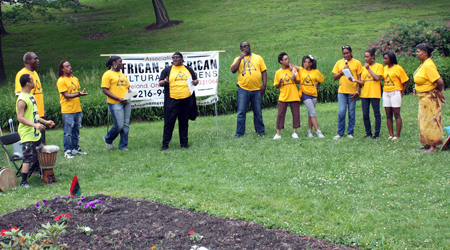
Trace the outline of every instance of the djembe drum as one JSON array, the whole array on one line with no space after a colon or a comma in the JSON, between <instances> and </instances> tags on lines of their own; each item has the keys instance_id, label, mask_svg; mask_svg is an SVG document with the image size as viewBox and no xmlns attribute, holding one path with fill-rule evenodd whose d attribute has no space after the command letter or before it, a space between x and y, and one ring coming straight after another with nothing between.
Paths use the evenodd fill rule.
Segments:
<instances>
[{"instance_id":1,"label":"djembe drum","mask_svg":"<svg viewBox=\"0 0 450 250\"><path fill-rule=\"evenodd\" d=\"M44 183L51 184L55 182L56 182L55 177L53 171L53 169L55 166L57 158L57 155L59 151L59 147L54 145L46 145L41 148L40 152L38 152L38 159L41 170L41 174L42 180Z\"/></svg>"},{"instance_id":2,"label":"djembe drum","mask_svg":"<svg viewBox=\"0 0 450 250\"><path fill-rule=\"evenodd\" d=\"M15 173L12 169L8 168L0 168L0 191L4 192L8 190L10 188L16 187L17 183L17 178Z\"/></svg>"}]
</instances>

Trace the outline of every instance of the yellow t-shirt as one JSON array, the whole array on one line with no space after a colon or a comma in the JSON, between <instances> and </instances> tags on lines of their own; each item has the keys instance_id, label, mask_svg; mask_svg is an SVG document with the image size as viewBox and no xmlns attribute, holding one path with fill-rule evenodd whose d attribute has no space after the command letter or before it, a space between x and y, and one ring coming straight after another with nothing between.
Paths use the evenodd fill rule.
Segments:
<instances>
[{"instance_id":1,"label":"yellow t-shirt","mask_svg":"<svg viewBox=\"0 0 450 250\"><path fill-rule=\"evenodd\" d=\"M16 114L17 112L17 103L21 100L26 103L26 108L24 114L24 118L33 123L38 123L39 119L39 116L37 108L37 102L32 94L28 93L20 93L17 99L16 104ZM19 122L18 131L22 143L29 142L33 142L38 141L41 137L41 132L37 129L32 126L27 125Z\"/></svg>"},{"instance_id":2,"label":"yellow t-shirt","mask_svg":"<svg viewBox=\"0 0 450 250\"><path fill-rule=\"evenodd\" d=\"M43 91L42 84L38 75L36 71L32 72L28 70L25 68L21 69L16 75L15 82L15 94L19 93L23 90L22 89L20 82L20 78L23 74L27 74L31 75L34 80L35 86L36 87L32 89L30 93L35 97L37 104L39 115L40 117L44 117L45 112L44 111L44 104Z\"/></svg>"},{"instance_id":3,"label":"yellow t-shirt","mask_svg":"<svg viewBox=\"0 0 450 250\"><path fill-rule=\"evenodd\" d=\"M67 77L62 76L58 79L57 84L57 88L60 95L61 113L78 113L82 111L80 103L79 97L72 98L70 99L66 99L62 94L63 92L67 92L69 94L74 94L78 93L80 88L81 88L79 82L77 78L73 76Z\"/></svg>"},{"instance_id":4,"label":"yellow t-shirt","mask_svg":"<svg viewBox=\"0 0 450 250\"><path fill-rule=\"evenodd\" d=\"M394 63L394 67L390 68L386 65L384 68L383 79L384 77L384 86L383 91L386 92L391 92L395 90L403 91L403 83L409 80L409 78L404 70L400 65Z\"/></svg>"},{"instance_id":5,"label":"yellow t-shirt","mask_svg":"<svg viewBox=\"0 0 450 250\"><path fill-rule=\"evenodd\" d=\"M189 71L185 66L181 65L182 66L177 66L173 65L170 72L169 80L169 84L170 98L177 99L184 99L190 97L191 95L188 85L187 80L187 78L191 76L190 72Z\"/></svg>"},{"instance_id":6,"label":"yellow t-shirt","mask_svg":"<svg viewBox=\"0 0 450 250\"><path fill-rule=\"evenodd\" d=\"M265 63L262 57L252 52L251 56L247 56L241 60L238 71L238 85L242 88L249 91L256 91L261 89L261 73L267 70ZM237 61L239 57L236 57L232 65ZM245 66L245 71L243 70Z\"/></svg>"},{"instance_id":7,"label":"yellow t-shirt","mask_svg":"<svg viewBox=\"0 0 450 250\"><path fill-rule=\"evenodd\" d=\"M437 80L441 77L437 70L437 68L435 64L432 60L433 59L429 58L423 62L422 66L418 68L414 74L414 76L415 88L418 93L431 91L433 89L437 87L436 79Z\"/></svg>"},{"instance_id":8,"label":"yellow t-shirt","mask_svg":"<svg viewBox=\"0 0 450 250\"><path fill-rule=\"evenodd\" d=\"M101 87L109 89L110 92L116 96L121 98L125 98L125 93L128 93L130 85L128 80L127 78L123 73L110 70L108 70L103 74L102 79ZM120 102L116 100L109 97L107 97L107 102L111 104L116 104L120 103Z\"/></svg>"},{"instance_id":9,"label":"yellow t-shirt","mask_svg":"<svg viewBox=\"0 0 450 250\"><path fill-rule=\"evenodd\" d=\"M357 89L357 84L356 82L352 82L344 75L340 77L339 82L339 86L338 93L349 94L355 93ZM354 79L354 80L358 80L357 75L361 74L363 66L359 60L353 58L349 62L348 60L348 65ZM337 74L344 69L345 65L345 59L342 59L337 62L336 63L332 71L333 74Z\"/></svg>"},{"instance_id":10,"label":"yellow t-shirt","mask_svg":"<svg viewBox=\"0 0 450 250\"><path fill-rule=\"evenodd\" d=\"M311 71L308 71L302 67L301 66L299 73L296 78L300 81L300 90L307 95L317 97L318 95L317 88L315 87L316 83L322 83L324 80L324 78L320 71L316 69L311 69Z\"/></svg>"},{"instance_id":11,"label":"yellow t-shirt","mask_svg":"<svg viewBox=\"0 0 450 250\"><path fill-rule=\"evenodd\" d=\"M278 101L285 102L289 102L300 101L300 99L298 93L298 89L294 80L291 78L292 72L290 69L278 69L275 75L274 82L274 86L278 84L281 78L285 79L284 80L279 89L280 93ZM296 71L295 69L292 70Z\"/></svg>"},{"instance_id":12,"label":"yellow t-shirt","mask_svg":"<svg viewBox=\"0 0 450 250\"><path fill-rule=\"evenodd\" d=\"M381 98L381 77L379 81L375 81L372 76L369 72L364 66L361 77L361 80L365 81L364 82L364 84L361 89L360 97L363 98ZM383 76L384 68L382 67L384 66L379 63L375 63L374 65L368 67L377 75Z\"/></svg>"}]
</instances>

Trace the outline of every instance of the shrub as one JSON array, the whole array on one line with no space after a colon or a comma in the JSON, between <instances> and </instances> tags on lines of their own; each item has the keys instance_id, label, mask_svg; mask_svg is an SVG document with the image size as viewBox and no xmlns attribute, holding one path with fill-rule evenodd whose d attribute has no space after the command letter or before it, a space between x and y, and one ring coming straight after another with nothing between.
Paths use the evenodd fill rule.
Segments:
<instances>
[{"instance_id":1,"label":"shrub","mask_svg":"<svg viewBox=\"0 0 450 250\"><path fill-rule=\"evenodd\" d=\"M408 23L404 18L399 20L394 20L395 24L391 26L390 30L386 32L379 38L369 44L370 48L376 48L377 52L383 53L391 51L398 55L403 55L410 56L416 53L416 45L422 43L427 43L432 45L438 53L448 56L450 46L448 38L450 37L448 27L440 27L439 30L433 28L431 23L424 21L420 21L412 23ZM442 31L445 35L445 39L441 36Z\"/></svg>"}]
</instances>

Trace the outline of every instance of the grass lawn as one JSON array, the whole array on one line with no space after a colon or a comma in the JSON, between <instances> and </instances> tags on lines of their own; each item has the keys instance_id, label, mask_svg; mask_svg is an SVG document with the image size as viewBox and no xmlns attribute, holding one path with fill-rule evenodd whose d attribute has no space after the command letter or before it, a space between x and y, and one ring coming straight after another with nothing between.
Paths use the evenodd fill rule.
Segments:
<instances>
[{"instance_id":1,"label":"grass lawn","mask_svg":"<svg viewBox=\"0 0 450 250\"><path fill-rule=\"evenodd\" d=\"M305 106L301 106L302 126L299 130L300 140L290 138L292 118L288 114L282 140L271 140L275 132L276 108L262 110L268 137L258 137L253 129L252 112L248 113L247 132L243 138L234 139L236 114L218 116L219 132L217 137L214 117L199 117L195 122L191 122L189 135L191 150L180 149L177 128L168 151L160 152L163 122L144 122L131 124L129 152L107 149L102 139L107 127L91 127L82 129L80 146L89 152L87 156L77 156L73 159L66 159L59 153L55 174L58 182L50 186L42 184L37 176L30 179L31 189L18 189L0 193L0 214L31 205L40 200L68 194L72 177L76 172L84 195L102 194L147 199L164 203L176 207L183 207L209 213L216 216L254 221L270 228L283 228L297 234L322 238L335 243L358 246L363 248L398 249L440 249L448 247L450 236L447 227L450 222L448 212L450 207L448 203L449 173L447 167L448 151L427 155L420 154L417 120L418 98L406 95L402 109L403 127L402 136L397 142L387 141L386 119L383 114L381 140L363 139L364 131L360 102L357 103L355 139L342 138L337 141L332 139L337 129L337 103L319 104L317 109L319 123L326 139L307 138L305 124L307 113ZM47 142L62 147L62 129L47 131ZM443 115L443 125L450 125L450 113L445 104ZM6 166L5 157L1 157L0 165Z\"/></svg>"},{"instance_id":2,"label":"grass lawn","mask_svg":"<svg viewBox=\"0 0 450 250\"><path fill-rule=\"evenodd\" d=\"M322 140L306 138L306 107L301 107L302 126L299 140L290 139L290 128L282 132L282 140L273 141L277 109L263 109L267 138L258 137L254 131L252 114L248 113L247 134L235 141L236 114L219 116L219 136L214 117L200 117L190 124L190 150L179 148L177 128L168 152L160 153L163 122L134 122L131 126L129 152L106 149L102 137L106 132L106 127L83 127L80 145L90 154L66 160L60 152L55 172L58 182L50 186L42 185L37 177L31 177L31 190L18 189L0 193L0 214L31 205L40 200L67 194L74 172L78 175L83 194L88 195L102 194L146 199L205 212L218 216L254 221L270 228L283 228L297 234L322 238L334 243L352 245L367 249L437 249L450 248L448 189L450 174L447 168L448 152L429 155L420 155L417 119L417 97L405 96L402 109L403 125L402 137L397 142L387 141L386 118L382 117L382 140L363 140L364 132L360 101L357 105L355 139L331 140L337 130L338 103L317 104L318 121L326 137ZM23 67L22 56L26 51L35 51L41 60L39 73L44 85L46 107L59 107L55 73L59 60L69 60L82 87L90 94L82 102L106 107L100 88L100 78L106 68L100 54L225 50L220 56L219 94L225 90L234 90L237 76L228 71L233 59L240 54L239 42L249 40L253 52L263 56L268 67L268 86L272 86L274 73L280 67L276 59L279 52L286 51L295 64L305 55L312 54L318 61L318 67L325 77L325 84L332 82L331 68L341 57L341 45L352 45L354 57L361 61L369 43L387 30L393 18L404 18L410 21L423 20L442 25L450 20L450 7L447 0L413 1L404 0L392 1L311 0L290 2L282 0L264 1L201 0L195 1L164 0L170 19L185 22L164 30L148 32L143 28L156 21L150 1L80 0L96 9L69 14L80 21L73 26L37 21L9 25L5 28L13 34L2 38L4 60L9 80L5 86L0 86L0 103L3 110L14 108L13 84L14 74ZM47 132L47 142L62 147L62 129ZM414 59L399 59L400 64L415 69L420 63ZM450 112L447 105L443 105L443 126L450 125ZM7 126L7 118L0 113L0 123ZM289 128L292 120L288 112L285 126ZM5 157L0 157L0 166L7 166Z\"/></svg>"}]
</instances>

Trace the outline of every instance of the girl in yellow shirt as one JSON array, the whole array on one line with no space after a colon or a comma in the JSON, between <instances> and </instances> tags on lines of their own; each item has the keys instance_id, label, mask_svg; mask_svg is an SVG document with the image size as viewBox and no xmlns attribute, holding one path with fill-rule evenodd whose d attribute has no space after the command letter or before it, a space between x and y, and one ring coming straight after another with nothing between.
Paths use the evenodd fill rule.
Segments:
<instances>
[{"instance_id":1,"label":"girl in yellow shirt","mask_svg":"<svg viewBox=\"0 0 450 250\"><path fill-rule=\"evenodd\" d=\"M388 52L383 54L384 62L385 65L383 75L384 80L383 97L383 106L386 112L388 130L390 135L388 139L396 140L400 137L400 133L402 128L402 119L400 115L401 101L402 97L406 90L409 82L409 78L404 70L401 66L397 64L397 60L396 55L392 52ZM395 116L396 124L396 134L394 137L393 130L393 116Z\"/></svg>"},{"instance_id":2,"label":"girl in yellow shirt","mask_svg":"<svg viewBox=\"0 0 450 250\"><path fill-rule=\"evenodd\" d=\"M278 62L281 64L282 68L277 71L275 75L274 82L274 86L280 90L280 94L278 102L278 112L276 125L277 133L273 139L281 139L281 134L280 136L281 129L284 129L284 125L286 112L288 104L290 106L293 119L293 131L292 138L298 139L298 136L296 132L297 128L300 127L300 115L299 111L300 101L296 84L295 79L297 72L290 64L290 60L288 55L284 51L278 55Z\"/></svg>"},{"instance_id":3,"label":"girl in yellow shirt","mask_svg":"<svg viewBox=\"0 0 450 250\"><path fill-rule=\"evenodd\" d=\"M324 136L319 128L318 121L317 122L315 107L317 103L318 92L317 91L318 86L324 81L324 77L318 69L317 71L317 61L310 55L308 56L304 56L302 60L302 67L298 67L299 73L295 79L297 84L300 84L300 90L298 94L302 96L302 100L306 107L308 111L308 137L314 137L312 130L313 125L316 132L317 138L324 138Z\"/></svg>"},{"instance_id":4,"label":"girl in yellow shirt","mask_svg":"<svg viewBox=\"0 0 450 250\"><path fill-rule=\"evenodd\" d=\"M381 125L380 102L381 94L381 78L383 74L383 66L379 63L375 63L375 49L370 49L372 50L368 50L364 53L365 63L361 76L361 80L357 80L358 84L362 85L360 95L362 107L364 124L365 125L366 135L364 138L378 139L379 137ZM375 132L376 133L372 134L370 118L370 106L371 104L374 113L375 121Z\"/></svg>"}]
</instances>

